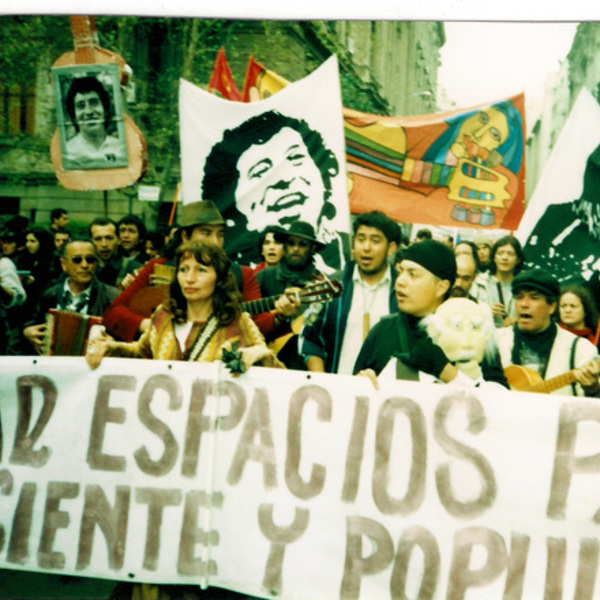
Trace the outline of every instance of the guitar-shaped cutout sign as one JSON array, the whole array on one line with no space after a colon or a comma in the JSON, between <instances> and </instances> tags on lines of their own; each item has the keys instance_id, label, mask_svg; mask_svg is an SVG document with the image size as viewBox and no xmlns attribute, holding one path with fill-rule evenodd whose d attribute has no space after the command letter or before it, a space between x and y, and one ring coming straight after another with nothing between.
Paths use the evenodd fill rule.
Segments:
<instances>
[{"instance_id":1,"label":"guitar-shaped cutout sign","mask_svg":"<svg viewBox=\"0 0 600 600\"><path fill-rule=\"evenodd\" d=\"M52 138L50 148L52 163L58 179L64 187L74 190L108 190L130 186L142 178L147 168L146 144L142 133L124 111L121 95L121 86L127 83L130 71L122 58L113 52L98 47L98 38L94 18L87 16L74 16L70 18L75 50L61 56L53 65L52 72L57 108L58 127Z\"/></svg>"}]
</instances>

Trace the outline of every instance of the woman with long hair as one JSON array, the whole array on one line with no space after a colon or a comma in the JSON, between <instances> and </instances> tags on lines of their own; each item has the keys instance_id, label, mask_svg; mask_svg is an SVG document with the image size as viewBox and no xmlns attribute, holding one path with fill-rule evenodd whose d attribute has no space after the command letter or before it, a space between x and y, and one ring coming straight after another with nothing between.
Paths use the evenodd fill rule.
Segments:
<instances>
[{"instance_id":1,"label":"woman with long hair","mask_svg":"<svg viewBox=\"0 0 600 600\"><path fill-rule=\"evenodd\" d=\"M59 260L56 256L53 236L48 230L42 227L34 226L27 229L25 233L25 250L20 259L18 265L18 270L28 272L23 278L23 283L27 297L24 310L35 305L46 288L56 280L62 271Z\"/></svg>"},{"instance_id":2,"label":"woman with long hair","mask_svg":"<svg viewBox=\"0 0 600 600\"><path fill-rule=\"evenodd\" d=\"M595 344L596 331L598 326L598 311L590 293L585 287L578 285L572 285L562 289L559 298L559 326L580 337L584 337Z\"/></svg>"},{"instance_id":3,"label":"woman with long hair","mask_svg":"<svg viewBox=\"0 0 600 600\"><path fill-rule=\"evenodd\" d=\"M487 300L479 297L477 301L486 301L491 307L496 327L508 327L513 325L516 319L511 287L512 281L517 274L522 270L525 260L524 252L520 243L516 237L508 235L497 240L492 249L490 257L490 272L482 275L482 281L484 277L487 290Z\"/></svg>"},{"instance_id":4,"label":"woman with long hair","mask_svg":"<svg viewBox=\"0 0 600 600\"><path fill-rule=\"evenodd\" d=\"M237 288L230 262L223 250L215 246L199 242L189 242L180 246L176 253L175 268L176 276L170 286L168 301L157 309L153 315L149 329L136 341L127 343L100 337L91 343L85 358L92 368L96 368L104 356L112 356L211 362L220 359L224 349L238 348L245 368L260 362L264 366L282 366L266 345L263 337L251 317L241 309L241 295Z\"/></svg>"}]
</instances>

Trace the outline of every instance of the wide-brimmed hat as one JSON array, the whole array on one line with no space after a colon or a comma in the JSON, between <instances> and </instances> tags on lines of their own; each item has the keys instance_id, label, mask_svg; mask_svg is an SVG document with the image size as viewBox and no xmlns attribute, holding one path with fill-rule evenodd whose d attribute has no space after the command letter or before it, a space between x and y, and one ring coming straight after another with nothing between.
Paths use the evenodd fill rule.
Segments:
<instances>
[{"instance_id":1,"label":"wide-brimmed hat","mask_svg":"<svg viewBox=\"0 0 600 600\"><path fill-rule=\"evenodd\" d=\"M318 252L324 248L325 244L316 239L314 228L311 224L301 221L294 221L288 228L288 229L281 232L274 233L274 238L281 243L285 243L290 236L296 236L307 240L313 243L316 247L316 251Z\"/></svg>"},{"instance_id":2,"label":"wide-brimmed hat","mask_svg":"<svg viewBox=\"0 0 600 600\"><path fill-rule=\"evenodd\" d=\"M183 205L181 212L181 227L187 227L204 224L213 225L224 225L225 222L221 214L213 202L209 200L202 200Z\"/></svg>"}]
</instances>

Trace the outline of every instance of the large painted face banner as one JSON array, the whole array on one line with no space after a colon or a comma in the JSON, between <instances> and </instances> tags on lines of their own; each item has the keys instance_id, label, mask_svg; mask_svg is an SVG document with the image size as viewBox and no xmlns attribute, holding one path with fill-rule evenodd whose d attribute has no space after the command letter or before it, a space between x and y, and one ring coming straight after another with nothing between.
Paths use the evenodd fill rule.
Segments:
<instances>
[{"instance_id":1,"label":"large painted face banner","mask_svg":"<svg viewBox=\"0 0 600 600\"><path fill-rule=\"evenodd\" d=\"M600 292L600 281L598 275L600 265L600 107L591 93L583 87L558 138L530 200L517 235L523 245L526 258L529 263L549 270L564 284L589 284L596 295Z\"/></svg>"},{"instance_id":2,"label":"large painted face banner","mask_svg":"<svg viewBox=\"0 0 600 600\"><path fill-rule=\"evenodd\" d=\"M525 130L523 94L511 98L466 110L410 117L383 117L344 109L344 124L347 148L347 168L350 181L350 205L353 214L378 209L401 222L476 228L513 229L517 227L524 210L525 178L524 140Z\"/></svg>"},{"instance_id":3,"label":"large painted face banner","mask_svg":"<svg viewBox=\"0 0 600 600\"><path fill-rule=\"evenodd\" d=\"M342 248L341 235L349 232L349 211L344 170L344 149L341 102L337 60L332 57L309 76L287 87L275 96L252 103L236 103L216 97L185 81L180 85L180 106L183 204L205 199L214 201L228 224L225 247L230 255L245 264L259 261L258 237L267 225L287 226L299 220L312 224L317 233L317 238L329 246L322 253L328 267L339 268L342 263Z\"/></svg>"}]
</instances>

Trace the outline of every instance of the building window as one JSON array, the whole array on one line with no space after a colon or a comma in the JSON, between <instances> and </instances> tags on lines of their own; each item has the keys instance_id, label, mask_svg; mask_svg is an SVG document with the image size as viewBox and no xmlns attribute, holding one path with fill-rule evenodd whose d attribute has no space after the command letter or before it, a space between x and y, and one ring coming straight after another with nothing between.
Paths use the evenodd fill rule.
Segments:
<instances>
[{"instance_id":1,"label":"building window","mask_svg":"<svg viewBox=\"0 0 600 600\"><path fill-rule=\"evenodd\" d=\"M35 101L35 96L33 87L24 88L15 85L11 86L2 85L0 88L0 135L16 135L24 133L33 135L34 131Z\"/></svg>"}]
</instances>

